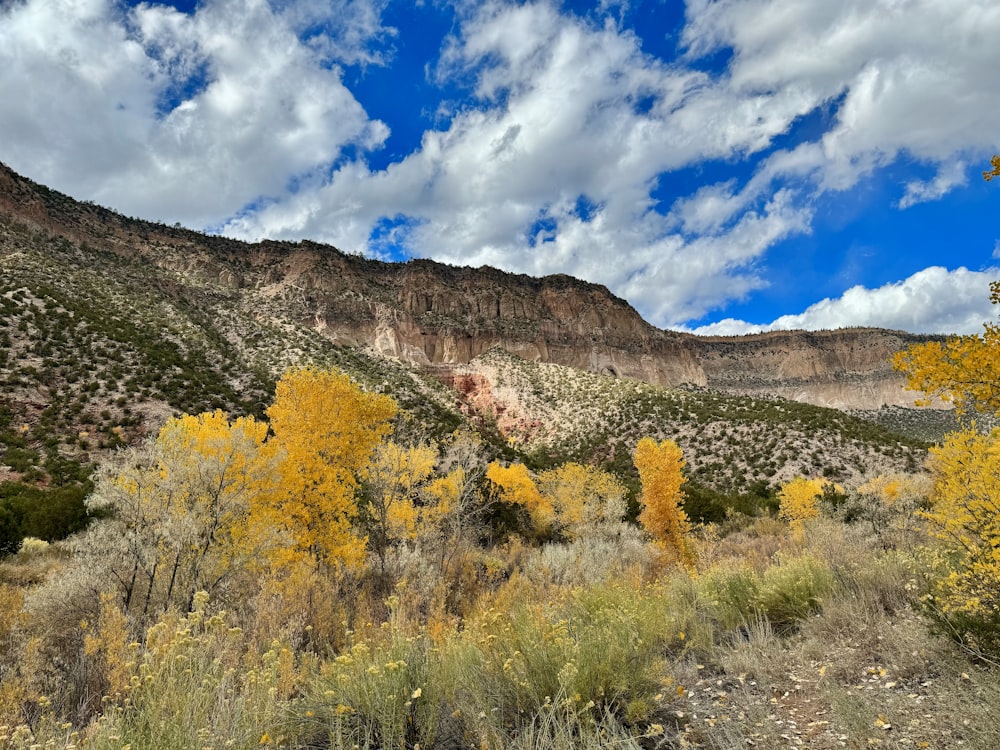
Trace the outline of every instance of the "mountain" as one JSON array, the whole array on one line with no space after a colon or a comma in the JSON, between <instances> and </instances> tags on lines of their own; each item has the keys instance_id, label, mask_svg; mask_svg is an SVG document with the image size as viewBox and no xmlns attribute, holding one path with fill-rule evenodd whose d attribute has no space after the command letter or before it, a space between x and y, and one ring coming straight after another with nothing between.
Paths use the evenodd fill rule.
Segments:
<instances>
[{"instance_id":1,"label":"mountain","mask_svg":"<svg viewBox=\"0 0 1000 750\"><path fill-rule=\"evenodd\" d=\"M884 405L911 405L912 396L901 389L902 380L888 365L892 353L925 337L874 328L816 332L788 331L740 337L701 337L657 329L642 319L629 304L602 287L562 275L535 278L507 273L491 268L459 268L425 260L386 264L310 242L249 244L130 219L93 205L80 204L21 177L0 167L0 210L11 220L31 223L39 230L155 268L179 285L250 301L278 316L311 328L336 343L364 347L415 365L462 364L496 347L533 361L548 362L669 387L688 384L737 393L781 395L799 401L838 408L876 409Z\"/></svg>"},{"instance_id":2,"label":"mountain","mask_svg":"<svg viewBox=\"0 0 1000 750\"><path fill-rule=\"evenodd\" d=\"M873 329L706 338L656 329L605 288L560 275L537 279L488 268L458 268L424 260L385 264L311 242L243 242L133 219L45 188L0 166L0 480L56 485L85 477L87 465L115 447L142 439L172 414L220 408L236 413L261 413L269 402L275 378L287 367L307 363L336 366L369 388L393 394L407 416L400 428L434 438L471 422L497 453L542 464L572 458L628 467L628 451L642 433L675 438L686 449L691 474L718 491L744 491L755 482L771 482L803 472L845 478L918 465L924 450L916 432L933 435L939 427L922 418L901 420L899 406L913 402L887 361L894 351L927 338ZM909 422L909 437L817 405L863 410L889 425Z\"/></svg>"}]
</instances>

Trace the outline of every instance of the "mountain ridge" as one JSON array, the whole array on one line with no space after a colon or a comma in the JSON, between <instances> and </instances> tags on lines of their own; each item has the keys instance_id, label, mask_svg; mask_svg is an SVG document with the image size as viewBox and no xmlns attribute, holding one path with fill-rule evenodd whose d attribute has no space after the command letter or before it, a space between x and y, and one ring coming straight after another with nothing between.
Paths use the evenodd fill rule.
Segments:
<instances>
[{"instance_id":1,"label":"mountain ridge","mask_svg":"<svg viewBox=\"0 0 1000 750\"><path fill-rule=\"evenodd\" d=\"M547 362L668 387L688 385L747 395L773 395L840 409L877 409L883 406L911 406L913 399L887 361L894 352L910 344L937 338L874 328L857 328L828 331L779 331L730 337L697 335L659 329L644 320L632 306L605 287L562 274L535 278L484 266L478 268L451 266L424 258L392 264L345 253L332 246L306 240L298 243L268 240L250 243L126 217L94 204L81 203L19 175L0 164L0 210L13 219L27 221L46 231L151 265L176 276L179 286L227 290L258 299L340 345L356 346L418 366L462 365L497 347L530 361Z\"/></svg>"}]
</instances>

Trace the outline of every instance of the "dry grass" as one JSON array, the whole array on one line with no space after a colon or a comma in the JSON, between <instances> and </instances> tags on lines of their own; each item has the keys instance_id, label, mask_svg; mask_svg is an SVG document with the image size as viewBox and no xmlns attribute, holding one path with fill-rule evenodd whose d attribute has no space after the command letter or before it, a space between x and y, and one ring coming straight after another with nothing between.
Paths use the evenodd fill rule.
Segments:
<instances>
[{"instance_id":1,"label":"dry grass","mask_svg":"<svg viewBox=\"0 0 1000 750\"><path fill-rule=\"evenodd\" d=\"M469 553L467 576L450 577L451 585L471 587L462 618L441 609L442 576L425 553L398 551L396 562L406 574L387 604L361 582L352 585L350 607L339 610L342 647L332 652L310 650L307 629L290 639L265 643L255 630L267 613L269 632L279 633L280 611L266 612L266 596L245 614L216 612L210 606L185 619L169 613L156 631L124 655L111 649L112 635L73 636L73 616L58 614L59 603L85 600L65 573L39 588L38 573L69 563L57 547L1 564L0 573L33 589L30 608L2 626L6 668L0 681L0 699L17 697L20 714L0 736L1 748L88 746L98 748L281 747L438 748L720 748L996 748L1000 690L997 670L974 664L946 638L934 633L919 606L919 571L910 551L888 550L866 528L818 518L797 538L783 525L761 520L722 540L703 539L699 572L658 568L656 557L633 536L544 547L517 545ZM86 685L127 681L133 685L91 719L69 715L58 705ZM28 692L15 690L27 669L49 670ZM57 680L57 654L76 662L76 672ZM17 609L19 589L8 585L4 599ZM62 640L40 647L54 623Z\"/></svg>"}]
</instances>

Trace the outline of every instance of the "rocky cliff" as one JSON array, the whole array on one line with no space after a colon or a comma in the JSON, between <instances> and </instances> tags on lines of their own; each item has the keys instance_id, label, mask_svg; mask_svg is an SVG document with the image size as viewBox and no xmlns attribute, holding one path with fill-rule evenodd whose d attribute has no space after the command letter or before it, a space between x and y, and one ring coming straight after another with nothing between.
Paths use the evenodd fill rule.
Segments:
<instances>
[{"instance_id":1,"label":"rocky cliff","mask_svg":"<svg viewBox=\"0 0 1000 750\"><path fill-rule=\"evenodd\" d=\"M927 337L874 329L854 329L824 332L783 332L741 337L701 337L660 330L645 322L629 304L602 287L562 275L537 278L506 273L492 268L457 268L422 259L393 265L342 253L333 247L312 243L265 242L250 244L127 218L92 204L82 204L21 177L0 164L0 215L44 233L167 270L180 295L219 289L239 294L245 304L274 320L283 317L308 326L339 343L366 348L422 366L437 367L464 363L490 349L500 348L532 361L548 362L669 386L692 385L746 394L774 394L809 403L847 409L912 404L912 398L888 363L893 352Z\"/></svg>"}]
</instances>

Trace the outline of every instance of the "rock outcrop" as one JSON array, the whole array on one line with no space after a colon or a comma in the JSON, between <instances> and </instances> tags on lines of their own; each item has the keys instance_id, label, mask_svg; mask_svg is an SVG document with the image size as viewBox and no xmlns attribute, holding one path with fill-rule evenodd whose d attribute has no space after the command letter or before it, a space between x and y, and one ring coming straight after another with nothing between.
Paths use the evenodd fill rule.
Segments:
<instances>
[{"instance_id":1,"label":"rock outcrop","mask_svg":"<svg viewBox=\"0 0 1000 750\"><path fill-rule=\"evenodd\" d=\"M423 259L393 264L370 260L315 243L264 242L251 244L127 218L102 208L79 202L31 182L0 165L0 215L46 232L171 271L179 290L225 288L259 300L261 308L311 327L338 343L363 347L422 366L461 364L497 346L524 358L670 386L692 385L746 394L774 394L827 407L873 409L885 405L911 405L913 400L888 362L893 352L927 338L873 328L820 332L791 331L738 337L700 337L657 329L608 289L563 275L534 278L487 268L458 268Z\"/></svg>"}]
</instances>

